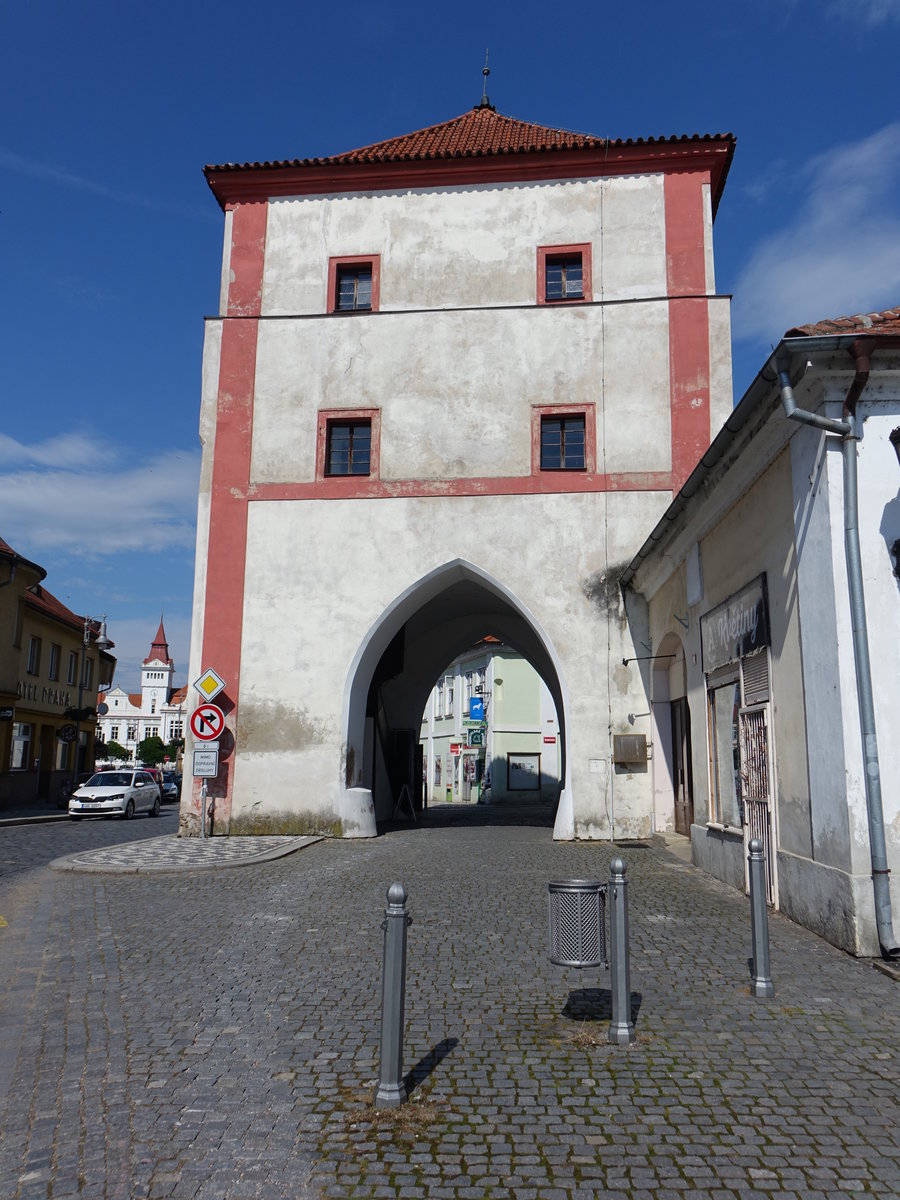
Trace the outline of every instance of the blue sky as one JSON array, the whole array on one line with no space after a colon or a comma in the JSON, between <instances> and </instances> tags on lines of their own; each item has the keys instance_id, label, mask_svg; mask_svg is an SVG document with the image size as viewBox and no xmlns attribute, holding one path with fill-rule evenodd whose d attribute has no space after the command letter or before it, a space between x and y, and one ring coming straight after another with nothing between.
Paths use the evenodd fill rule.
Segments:
<instances>
[{"instance_id":1,"label":"blue sky","mask_svg":"<svg viewBox=\"0 0 900 1200\"><path fill-rule=\"evenodd\" d=\"M490 47L489 96L499 111L518 118L614 138L733 132L739 144L716 222L717 289L733 295L734 389L739 400L774 343L793 324L900 304L900 123L896 82L900 43L900 0L706 0L567 3L360 3L321 5L273 0L255 8L229 0L117 1L7 0L1 5L0 260L2 267L0 397L0 537L48 569L47 586L76 612L107 616L119 659L117 683L132 691L162 612L180 683L187 681L199 448L198 423L203 318L217 310L223 219L200 171L205 163L305 157L339 152L456 116L480 99L485 48Z\"/></svg>"}]
</instances>

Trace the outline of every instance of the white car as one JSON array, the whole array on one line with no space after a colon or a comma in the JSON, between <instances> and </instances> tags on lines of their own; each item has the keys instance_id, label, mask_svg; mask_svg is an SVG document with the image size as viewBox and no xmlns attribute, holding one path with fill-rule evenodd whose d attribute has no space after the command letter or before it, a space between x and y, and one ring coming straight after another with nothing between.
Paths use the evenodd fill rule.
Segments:
<instances>
[{"instance_id":1,"label":"white car","mask_svg":"<svg viewBox=\"0 0 900 1200\"><path fill-rule=\"evenodd\" d=\"M157 783L147 772L139 770L99 771L76 790L69 800L68 811L71 820L79 820L82 816L95 815L117 815L130 820L138 811L147 812L150 817L157 817L160 813L160 792Z\"/></svg>"}]
</instances>

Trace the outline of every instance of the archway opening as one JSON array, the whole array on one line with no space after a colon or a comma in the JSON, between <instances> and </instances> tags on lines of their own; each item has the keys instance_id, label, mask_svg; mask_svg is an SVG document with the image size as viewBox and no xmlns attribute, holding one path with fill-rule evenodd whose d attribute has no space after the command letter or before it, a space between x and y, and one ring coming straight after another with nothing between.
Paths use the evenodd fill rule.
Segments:
<instances>
[{"instance_id":1,"label":"archway opening","mask_svg":"<svg viewBox=\"0 0 900 1200\"><path fill-rule=\"evenodd\" d=\"M534 616L498 581L472 564L458 559L435 570L412 585L389 606L369 632L354 660L345 692L344 788L370 794L375 822L380 826L394 818L406 785L412 803L424 795L420 744L422 716L436 682L448 664L488 636L526 660L543 681L555 713L558 742L553 751L560 757L553 809L562 808L568 783L565 743L566 695L555 651Z\"/></svg>"}]
</instances>

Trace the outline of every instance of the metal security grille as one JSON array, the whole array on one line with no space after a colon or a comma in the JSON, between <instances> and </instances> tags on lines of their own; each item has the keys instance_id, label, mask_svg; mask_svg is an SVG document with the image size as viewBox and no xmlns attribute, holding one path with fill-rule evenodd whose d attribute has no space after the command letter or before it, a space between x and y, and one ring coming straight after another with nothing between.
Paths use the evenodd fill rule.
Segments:
<instances>
[{"instance_id":1,"label":"metal security grille","mask_svg":"<svg viewBox=\"0 0 900 1200\"><path fill-rule=\"evenodd\" d=\"M549 911L550 961L556 965L578 967L608 966L606 943L606 885L598 881L572 880L549 884Z\"/></svg>"},{"instance_id":2,"label":"metal security grille","mask_svg":"<svg viewBox=\"0 0 900 1200\"><path fill-rule=\"evenodd\" d=\"M745 843L757 837L763 844L766 869L766 886L767 902L774 906L776 893L774 876L773 835L771 817L771 804L767 723L767 710L765 706L740 710L741 792L745 815Z\"/></svg>"}]
</instances>

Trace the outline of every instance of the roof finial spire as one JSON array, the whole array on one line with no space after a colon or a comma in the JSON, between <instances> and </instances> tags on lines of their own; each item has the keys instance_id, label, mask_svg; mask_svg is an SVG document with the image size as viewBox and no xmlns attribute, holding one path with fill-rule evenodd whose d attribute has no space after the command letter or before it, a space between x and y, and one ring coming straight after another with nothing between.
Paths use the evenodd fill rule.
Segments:
<instances>
[{"instance_id":1,"label":"roof finial spire","mask_svg":"<svg viewBox=\"0 0 900 1200\"><path fill-rule=\"evenodd\" d=\"M483 91L480 103L478 107L487 108L491 107L489 98L486 91L487 81L490 71L488 64L489 52L489 48L486 49L485 64L482 73L484 78L483 83Z\"/></svg>"}]
</instances>

